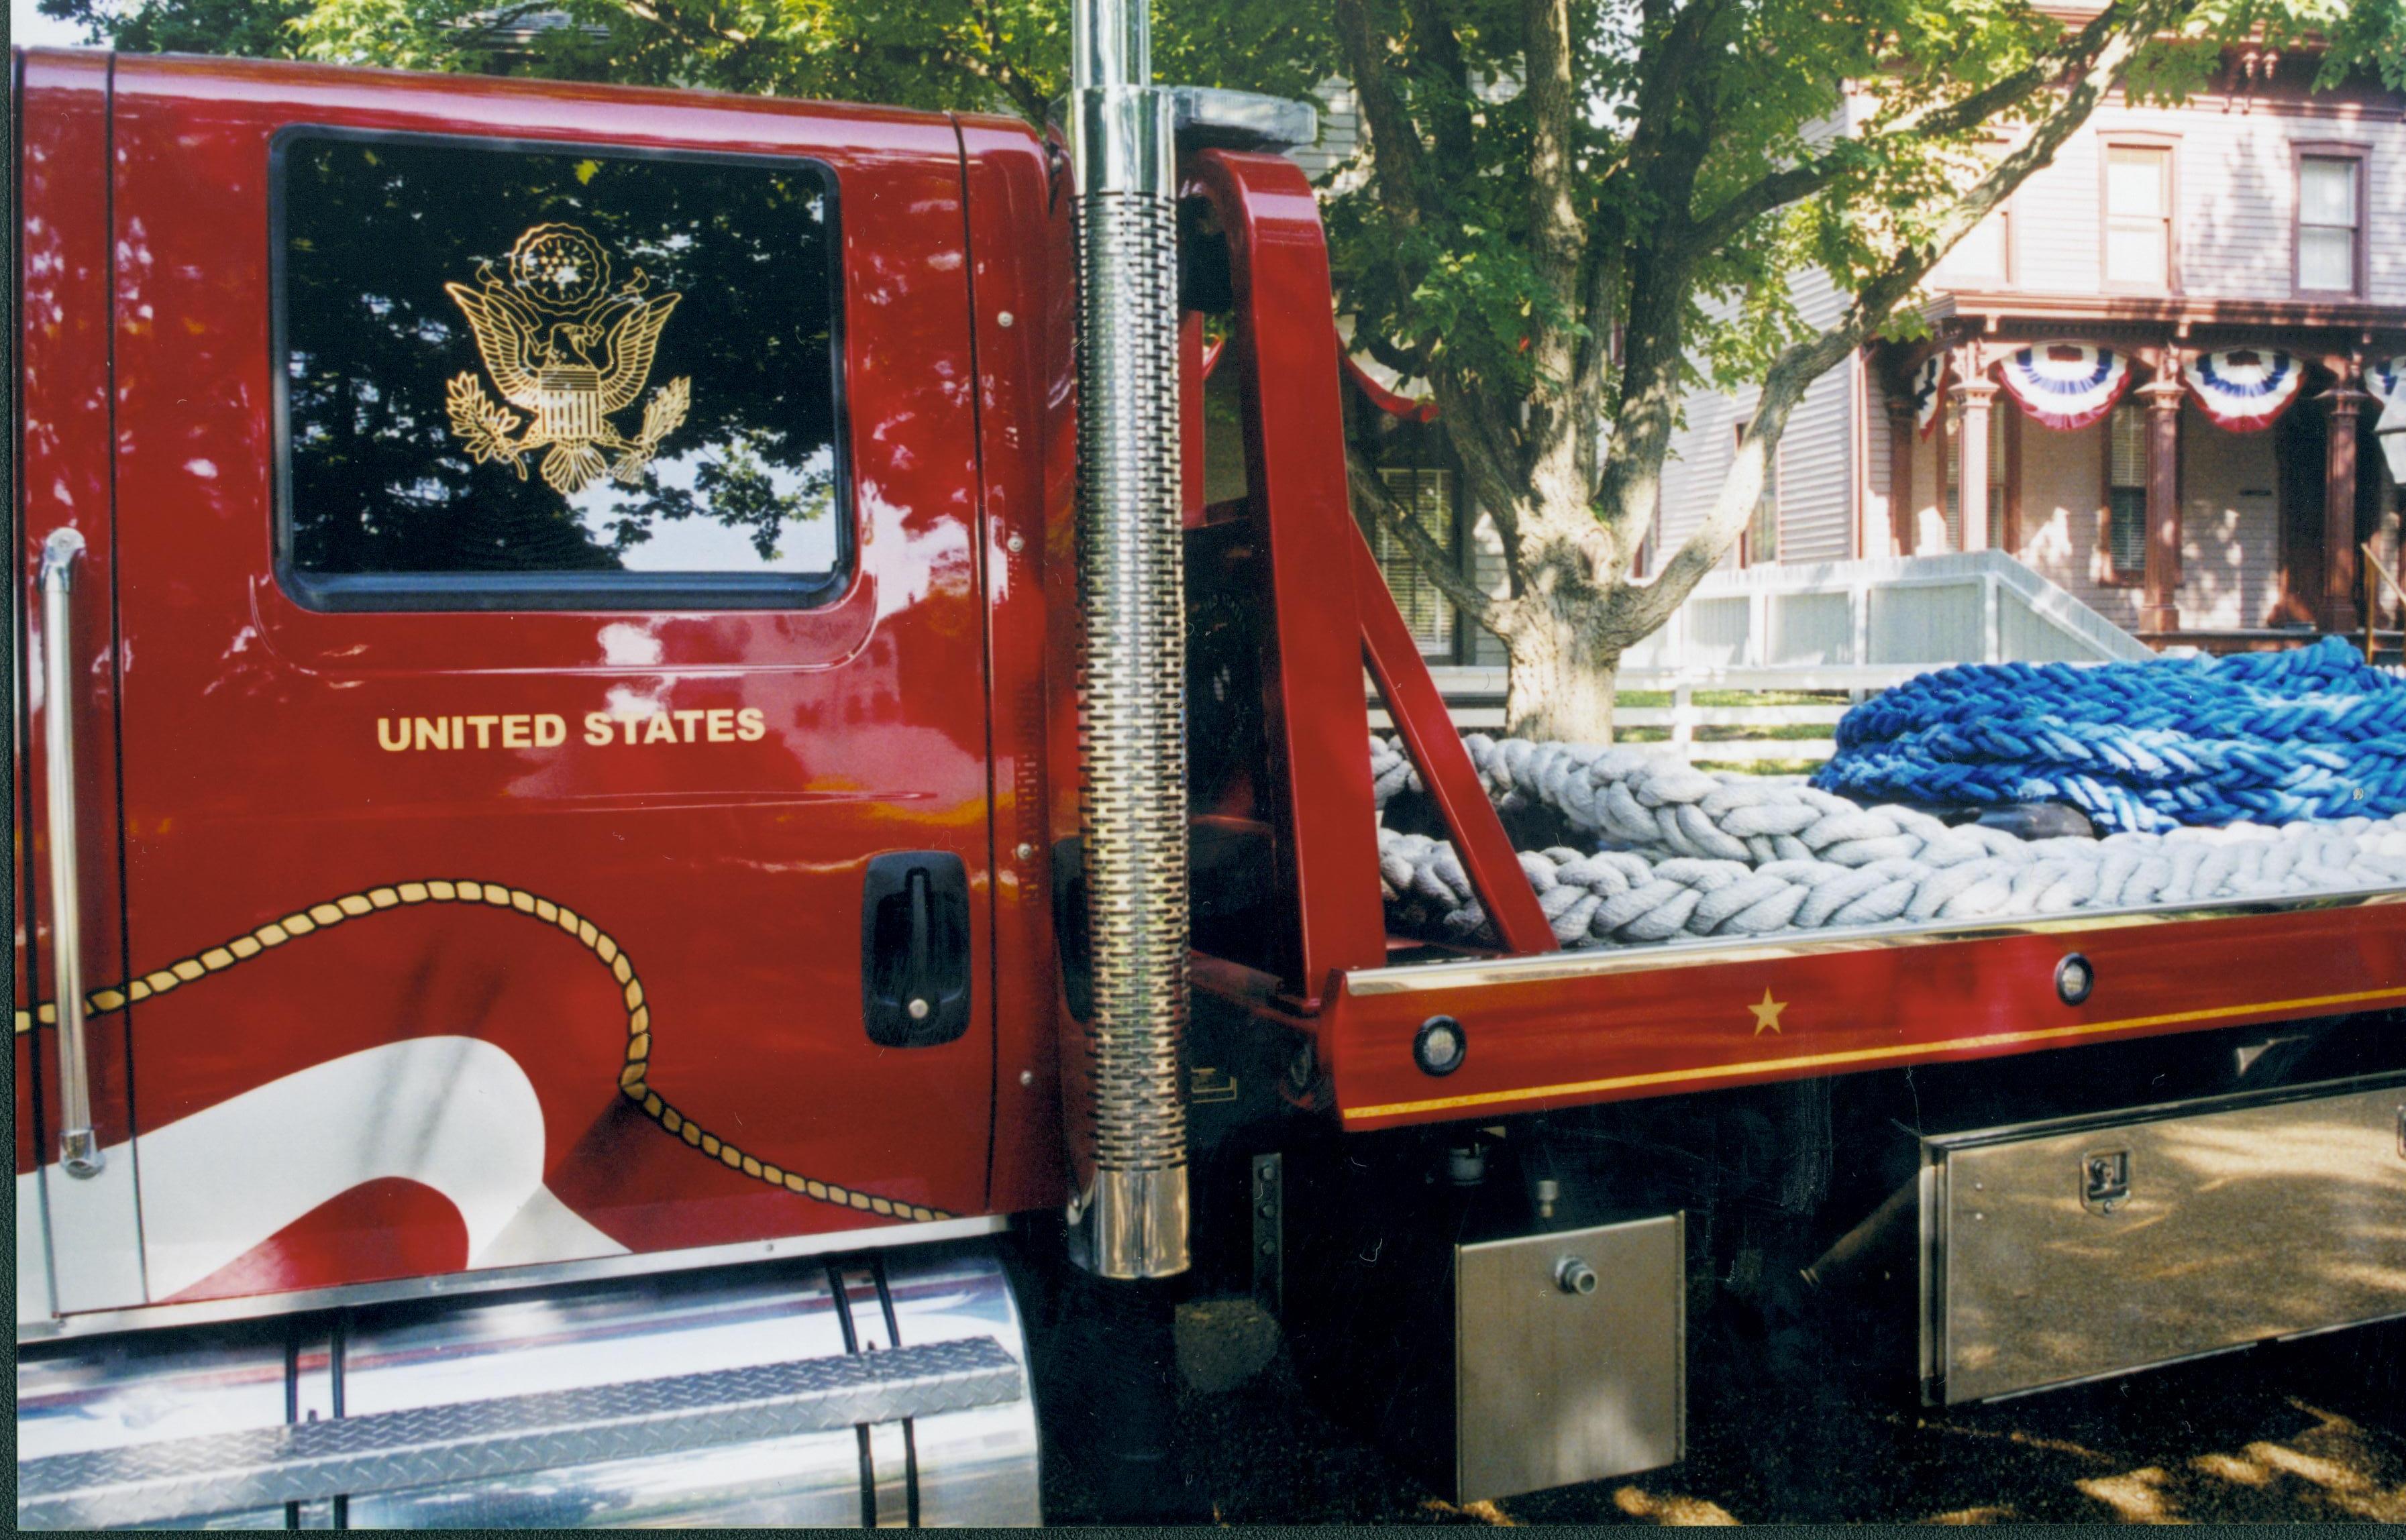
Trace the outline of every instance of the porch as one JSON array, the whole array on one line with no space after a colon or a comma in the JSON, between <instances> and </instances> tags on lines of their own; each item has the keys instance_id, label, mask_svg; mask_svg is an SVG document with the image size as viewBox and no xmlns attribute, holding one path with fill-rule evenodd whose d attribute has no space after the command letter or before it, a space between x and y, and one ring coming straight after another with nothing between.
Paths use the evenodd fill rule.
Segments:
<instances>
[{"instance_id":1,"label":"porch","mask_svg":"<svg viewBox=\"0 0 2406 1540\"><path fill-rule=\"evenodd\" d=\"M1875 372L1886 399L1888 541L1896 552L2006 550L2144 643L2219 652L2296 647L2332 631L2395 655L2406 626L2406 602L2365 556L2398 572L2400 534L2396 495L2371 433L2406 347L2406 315L2371 304L1954 293L1934 304L1931 340L1886 348Z\"/></svg>"}]
</instances>

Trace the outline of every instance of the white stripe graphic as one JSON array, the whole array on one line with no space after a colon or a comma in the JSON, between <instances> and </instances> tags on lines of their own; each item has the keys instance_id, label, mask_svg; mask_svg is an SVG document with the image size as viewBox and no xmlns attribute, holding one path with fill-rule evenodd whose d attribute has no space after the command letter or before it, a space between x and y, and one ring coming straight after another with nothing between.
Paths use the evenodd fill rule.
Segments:
<instances>
[{"instance_id":1,"label":"white stripe graphic","mask_svg":"<svg viewBox=\"0 0 2406 1540\"><path fill-rule=\"evenodd\" d=\"M470 1267L623 1254L626 1250L560 1204L543 1184L545 1128L531 1081L506 1052L481 1039L446 1036L417 1038L370 1049L298 1071L139 1137L142 1213L150 1299L166 1299L222 1268L314 1209L361 1184L383 1178L406 1179L431 1187L455 1205L466 1227Z\"/></svg>"}]
</instances>

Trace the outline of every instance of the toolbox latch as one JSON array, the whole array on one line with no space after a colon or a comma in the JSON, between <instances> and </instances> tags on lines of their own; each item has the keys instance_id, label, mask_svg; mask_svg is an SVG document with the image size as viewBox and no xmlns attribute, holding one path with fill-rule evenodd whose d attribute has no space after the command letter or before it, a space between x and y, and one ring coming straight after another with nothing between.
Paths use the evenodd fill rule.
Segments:
<instances>
[{"instance_id":1,"label":"toolbox latch","mask_svg":"<svg viewBox=\"0 0 2406 1540\"><path fill-rule=\"evenodd\" d=\"M2082 1158L2082 1206L2092 1213L2110 1214L2129 1198L2130 1187L2130 1154L2128 1149L2089 1152Z\"/></svg>"}]
</instances>

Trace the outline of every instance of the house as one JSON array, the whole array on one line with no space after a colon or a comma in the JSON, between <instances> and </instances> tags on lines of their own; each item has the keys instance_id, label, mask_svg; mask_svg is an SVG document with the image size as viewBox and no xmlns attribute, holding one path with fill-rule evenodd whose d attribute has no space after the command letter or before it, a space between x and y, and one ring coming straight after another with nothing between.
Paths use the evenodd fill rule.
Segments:
<instances>
[{"instance_id":1,"label":"house","mask_svg":"<svg viewBox=\"0 0 2406 1540\"><path fill-rule=\"evenodd\" d=\"M1727 560L1734 568L2000 549L2143 641L2219 650L2290 644L2321 629L2361 635L2368 587L2385 630L2406 624L2406 603L2359 565L2363 544L2401 581L2397 493L2371 434L2386 397L2406 386L2406 94L2365 83L2314 92L2319 59L2247 47L2228 51L2219 79L2178 107L2137 106L2115 93L2046 166L1948 255L1924 290L1925 338L1871 345L1815 382L1790 418L1761 511ZM1466 504L1438 430L1375 388L1396 382L1365 359L1361 388L1348 393L1359 443L1482 586L1502 591L1502 552L1485 515ZM1751 392L1690 395L1665 475L1652 553L1676 548L1711 506L1752 405ZM1389 535L1369 531L1401 605L1432 662L1497 666L1501 644L1457 615ZM1343 87L1330 83L1328 131L1308 168L1341 175L1353 124ZM1807 322L1836 321L1845 301L1818 271L1796 277L1797 305Z\"/></svg>"},{"instance_id":2,"label":"house","mask_svg":"<svg viewBox=\"0 0 2406 1540\"><path fill-rule=\"evenodd\" d=\"M1740 564L2003 550L2144 642L2222 650L2287 644L2315 630L2362 634L2362 544L2399 572L2398 498L2371 430L2406 371L2406 97L2371 86L2312 91L2317 60L2245 48L2229 51L2215 87L2173 108L2108 99L2060 152L1946 258L1926 288L1927 338L1874 345L1816 383L1790 420L1763 512L1731 560ZM1665 478L1659 542L1681 540L1709 508L1751 403L1746 396L1691 395ZM1840 301L1816 273L1798 284L1808 319L1835 319ZM2378 624L2400 625L2399 596L2376 583Z\"/></svg>"}]
</instances>

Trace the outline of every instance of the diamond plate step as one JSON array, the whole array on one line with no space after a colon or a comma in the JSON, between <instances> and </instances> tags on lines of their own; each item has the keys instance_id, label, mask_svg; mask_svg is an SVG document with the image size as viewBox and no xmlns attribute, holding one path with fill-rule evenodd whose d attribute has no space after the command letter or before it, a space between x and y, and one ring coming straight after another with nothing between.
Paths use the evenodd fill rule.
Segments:
<instances>
[{"instance_id":1,"label":"diamond plate step","mask_svg":"<svg viewBox=\"0 0 2406 1540\"><path fill-rule=\"evenodd\" d=\"M993 1338L977 1337L854 1354L288 1425L33 1460L18 1466L17 1522L23 1528L79 1528L146 1523L293 1502L462 1481L878 1423L1013 1402L1026 1392L1019 1363Z\"/></svg>"}]
</instances>

